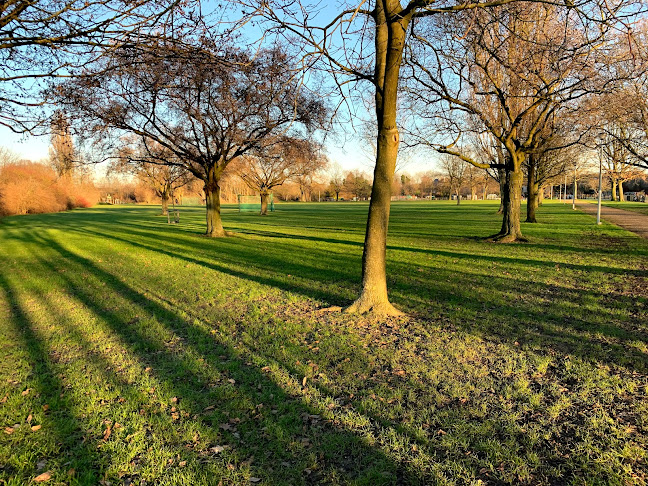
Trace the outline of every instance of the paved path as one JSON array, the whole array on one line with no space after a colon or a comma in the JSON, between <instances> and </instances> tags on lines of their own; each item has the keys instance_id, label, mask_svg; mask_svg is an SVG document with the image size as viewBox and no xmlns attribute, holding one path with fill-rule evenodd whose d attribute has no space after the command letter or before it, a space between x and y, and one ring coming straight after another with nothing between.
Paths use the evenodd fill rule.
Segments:
<instances>
[{"instance_id":1,"label":"paved path","mask_svg":"<svg viewBox=\"0 0 648 486\"><path fill-rule=\"evenodd\" d=\"M642 237L648 239L648 215L620 209L603 206L601 208L601 218L606 221L633 232ZM597 204L589 203L577 203L577 208L586 213L596 217L597 211Z\"/></svg>"}]
</instances>

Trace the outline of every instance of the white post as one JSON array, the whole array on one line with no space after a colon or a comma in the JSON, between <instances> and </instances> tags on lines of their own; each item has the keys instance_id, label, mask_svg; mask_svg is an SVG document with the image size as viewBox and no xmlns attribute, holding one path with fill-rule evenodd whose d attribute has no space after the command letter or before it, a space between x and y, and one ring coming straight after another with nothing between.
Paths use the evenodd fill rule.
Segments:
<instances>
[{"instance_id":1,"label":"white post","mask_svg":"<svg viewBox=\"0 0 648 486\"><path fill-rule=\"evenodd\" d=\"M597 219L597 225L601 225L601 212L602 190L602 147L599 151L599 175L598 196Z\"/></svg>"}]
</instances>

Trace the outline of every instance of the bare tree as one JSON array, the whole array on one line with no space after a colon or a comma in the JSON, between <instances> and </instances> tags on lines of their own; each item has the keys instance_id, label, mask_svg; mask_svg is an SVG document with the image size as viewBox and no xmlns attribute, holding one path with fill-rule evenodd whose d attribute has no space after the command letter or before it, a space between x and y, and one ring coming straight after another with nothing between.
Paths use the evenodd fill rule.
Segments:
<instances>
[{"instance_id":1,"label":"bare tree","mask_svg":"<svg viewBox=\"0 0 648 486\"><path fill-rule=\"evenodd\" d=\"M69 123L67 117L62 111L58 110L52 118L51 125L51 134L50 163L59 177L71 177L75 164L75 150Z\"/></svg>"},{"instance_id":2,"label":"bare tree","mask_svg":"<svg viewBox=\"0 0 648 486\"><path fill-rule=\"evenodd\" d=\"M594 42L602 42L600 30L590 31L574 13L560 15L558 7L531 3L516 3L469 15L460 15L440 21L429 35L421 40L423 48L412 52L407 61L413 65L412 76L418 81L410 93L417 101L440 101L452 118L446 118L448 128L455 131L456 139L449 141L437 141L439 152L452 154L478 167L504 170L500 175L503 209L502 229L494 238L499 241L508 242L523 238L520 227L521 190L523 179L523 165L529 155L537 151L546 130L554 121L575 108L575 101L599 89L592 81L596 68ZM503 151L503 157L485 164L459 148L464 133L480 133L487 130L497 143L497 151ZM436 125L443 116L436 108L429 115ZM463 28L467 34L459 39L455 33ZM424 90L416 89L423 84Z\"/></svg>"},{"instance_id":3,"label":"bare tree","mask_svg":"<svg viewBox=\"0 0 648 486\"><path fill-rule=\"evenodd\" d=\"M153 1L149 0L136 0L127 2L111 0L70 0L64 1L52 0L27 1L23 0L8 0L0 2L0 123L16 132L23 132L34 128L42 122L35 108L46 102L41 98L40 82L55 77L67 77L78 69L84 69L84 75L89 74L85 66L107 49L112 50L160 26L178 2L174 0Z\"/></svg>"},{"instance_id":4,"label":"bare tree","mask_svg":"<svg viewBox=\"0 0 648 486\"><path fill-rule=\"evenodd\" d=\"M384 314L400 314L389 301L387 291L386 264L386 244L388 229L392 179L395 171L400 140L397 112L403 53L407 46L420 42L420 27L426 19L447 17L462 12L473 12L512 3L517 0L492 0L458 3L447 0L409 0L403 5L399 0L377 0L373 2L341 2L336 14L317 25L318 12L326 12L319 4L308 5L297 0L272 0L260 2L240 0L241 3L255 9L296 44L300 41L306 46L304 62L313 66L317 65L331 73L344 95L347 81L369 81L373 86L373 101L376 142L376 152L371 199L366 229L362 265L362 288L358 299L346 309L349 313L373 311ZM563 15L569 11L577 11L596 4L587 0L575 3L569 2L558 14ZM459 27L454 34L463 33L467 29ZM602 5L606 19L610 10Z\"/></svg>"},{"instance_id":5,"label":"bare tree","mask_svg":"<svg viewBox=\"0 0 648 486\"><path fill-rule=\"evenodd\" d=\"M465 181L467 173L467 164L463 159L447 154L442 158L441 163L442 167L448 179L451 189L456 196L457 202L459 206L461 197L460 190Z\"/></svg>"},{"instance_id":6,"label":"bare tree","mask_svg":"<svg viewBox=\"0 0 648 486\"><path fill-rule=\"evenodd\" d=\"M168 149L176 157L168 165L181 166L203 182L206 201L207 237L225 237L220 210L220 182L222 174L230 163L243 155L273 144L280 137L314 129L323 118L325 111L320 99L302 89L301 81L294 76L292 63L280 46L250 53L204 36L192 45L178 43L169 39L163 39L151 45L139 45L118 50L108 61L115 64L116 69L103 69L101 75L76 80L66 85L61 99L98 133L112 132L134 134L146 148L154 143Z\"/></svg>"},{"instance_id":7,"label":"bare tree","mask_svg":"<svg viewBox=\"0 0 648 486\"><path fill-rule=\"evenodd\" d=\"M309 140L285 137L277 143L267 147L263 151L252 153L242 158L235 166L235 170L244 182L253 190L259 192L261 201L261 215L267 215L268 200L273 188L280 186L292 178L305 176L318 167L313 161L321 160L319 156L319 149L316 143Z\"/></svg>"},{"instance_id":8,"label":"bare tree","mask_svg":"<svg viewBox=\"0 0 648 486\"><path fill-rule=\"evenodd\" d=\"M345 179L343 171L341 165L338 163L334 163L330 170L330 187L336 198L336 201L339 201L339 195L342 190L344 186Z\"/></svg>"},{"instance_id":9,"label":"bare tree","mask_svg":"<svg viewBox=\"0 0 648 486\"><path fill-rule=\"evenodd\" d=\"M120 148L117 160L111 165L111 170L120 173L130 174L134 176L153 190L156 196L161 197L162 215L167 215L169 202L174 195L176 190L184 186L192 181L193 175L176 160L175 154L165 147L156 143L145 144L141 143L132 143Z\"/></svg>"}]
</instances>

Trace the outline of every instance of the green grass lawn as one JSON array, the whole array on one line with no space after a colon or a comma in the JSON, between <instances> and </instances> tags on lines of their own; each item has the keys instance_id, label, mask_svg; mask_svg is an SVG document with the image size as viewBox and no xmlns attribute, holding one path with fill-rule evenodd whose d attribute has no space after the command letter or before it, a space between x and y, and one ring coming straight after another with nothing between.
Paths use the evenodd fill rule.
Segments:
<instances>
[{"instance_id":1,"label":"green grass lawn","mask_svg":"<svg viewBox=\"0 0 648 486\"><path fill-rule=\"evenodd\" d=\"M547 203L538 211L539 225L522 224L529 243L504 245L482 240L500 229L496 203L394 203L387 251L391 301L411 317L375 322L371 317L319 312L323 307L349 304L358 293L366 203L280 204L269 217L238 213L226 205L223 219L234 238L204 239L204 208L182 208L179 225L168 225L155 206L100 207L57 214L5 218L0 223L0 475L1 485L25 485L44 473L50 484L154 485L505 484L562 485L645 484L648 477L648 242L611 225L595 226L594 219L559 203Z\"/></svg>"},{"instance_id":2,"label":"green grass lawn","mask_svg":"<svg viewBox=\"0 0 648 486\"><path fill-rule=\"evenodd\" d=\"M617 208L640 213L648 215L648 203L636 202L621 202L603 201L602 204L606 206Z\"/></svg>"}]
</instances>

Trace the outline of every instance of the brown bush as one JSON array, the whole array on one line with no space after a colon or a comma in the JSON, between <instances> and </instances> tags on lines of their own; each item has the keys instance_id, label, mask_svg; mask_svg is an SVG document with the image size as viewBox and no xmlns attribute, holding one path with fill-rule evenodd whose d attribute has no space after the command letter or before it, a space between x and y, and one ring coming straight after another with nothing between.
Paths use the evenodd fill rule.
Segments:
<instances>
[{"instance_id":1,"label":"brown bush","mask_svg":"<svg viewBox=\"0 0 648 486\"><path fill-rule=\"evenodd\" d=\"M42 164L27 162L6 164L0 168L0 213L5 215L56 212L77 207L89 207L97 203L99 198L99 194L92 184L77 184L70 178L57 179L56 175L52 168Z\"/></svg>"}]
</instances>

